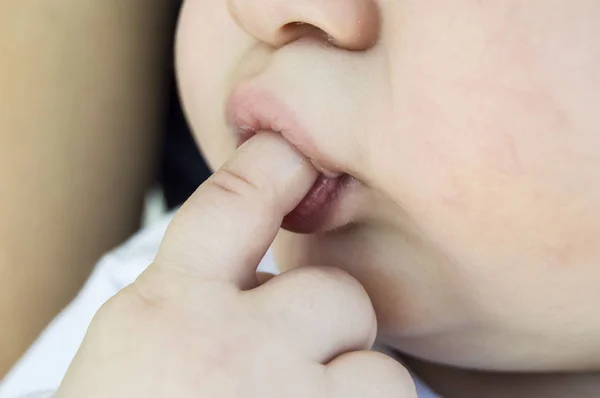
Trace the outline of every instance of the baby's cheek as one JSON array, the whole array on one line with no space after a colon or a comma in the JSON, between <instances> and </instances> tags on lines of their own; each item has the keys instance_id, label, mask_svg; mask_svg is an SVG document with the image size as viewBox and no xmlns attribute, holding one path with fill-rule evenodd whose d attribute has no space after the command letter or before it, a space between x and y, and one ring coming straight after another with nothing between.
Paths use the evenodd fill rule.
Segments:
<instances>
[{"instance_id":1,"label":"baby's cheek","mask_svg":"<svg viewBox=\"0 0 600 398\"><path fill-rule=\"evenodd\" d=\"M525 264L541 267L584 266L599 258L593 239L600 230L600 185L600 159L589 155L591 147L597 147L597 142L579 126L556 96L550 96L538 87L530 87L524 92L518 92L495 83L491 80L470 83L465 87L415 80L413 89L403 96L396 105L397 123L390 137L391 142L375 160L380 189L388 193L424 235L456 261L471 266Z\"/></svg>"},{"instance_id":2,"label":"baby's cheek","mask_svg":"<svg viewBox=\"0 0 600 398\"><path fill-rule=\"evenodd\" d=\"M597 108L589 106L596 101L599 86L597 33L598 29L598 7L595 3L547 2L508 2L483 4L472 2L450 5L433 13L425 3L416 2L401 12L410 13L401 26L402 34L390 35L390 77L396 124L390 129L386 155L377 154L373 174L382 174L379 183L427 235L451 255L470 264L506 264L518 260L541 266L583 266L597 259L597 249L590 243L600 226L599 195L600 168Z\"/></svg>"},{"instance_id":3,"label":"baby's cheek","mask_svg":"<svg viewBox=\"0 0 600 398\"><path fill-rule=\"evenodd\" d=\"M455 261L476 267L489 266L500 267L526 263L538 267L586 265L597 254L593 239L600 227L600 189L596 181L600 181L600 162L594 168L589 157L580 156L575 148L588 146L575 128L564 123L563 119L557 118L551 100L534 101L493 87L481 88L477 94L479 101L488 103L486 109L457 106L462 92L439 89L445 98L455 98L440 108L434 105L432 97L427 95L429 83L423 83L425 88L401 105L396 132L389 137L390 144L374 160L373 170L377 169L377 187L388 194L425 236Z\"/></svg>"},{"instance_id":4,"label":"baby's cheek","mask_svg":"<svg viewBox=\"0 0 600 398\"><path fill-rule=\"evenodd\" d=\"M557 174L554 180L524 168L515 173L500 172L498 168L481 165L474 167L462 164L449 166L446 179L439 185L429 201L415 202L417 222L422 228L424 233L460 263L476 266L510 267L516 264L531 267L565 267L585 266L591 259L588 252L591 248L592 237L597 235L600 223L599 212L593 205L591 193L577 192L568 187L568 181L561 180L561 176ZM506 160L505 164L510 164L513 160Z\"/></svg>"},{"instance_id":5,"label":"baby's cheek","mask_svg":"<svg viewBox=\"0 0 600 398\"><path fill-rule=\"evenodd\" d=\"M475 311L492 324L523 328L535 328L537 323L556 318L555 309L567 305L573 305L584 296L594 291L600 276L597 266L600 260L600 249L596 242L600 232L600 211L596 204L600 199L593 185L589 184L587 189L573 187L570 172L554 173L554 178L524 166L518 173L499 172L498 168L458 161L447 165L444 179L434 187L422 187L422 191L434 192L430 197L416 195L420 200L406 204L408 213L427 242L449 260L447 264L454 284L465 301L476 307ZM510 146L503 148L498 146L497 156L510 156ZM568 290L570 295L558 294Z\"/></svg>"}]
</instances>

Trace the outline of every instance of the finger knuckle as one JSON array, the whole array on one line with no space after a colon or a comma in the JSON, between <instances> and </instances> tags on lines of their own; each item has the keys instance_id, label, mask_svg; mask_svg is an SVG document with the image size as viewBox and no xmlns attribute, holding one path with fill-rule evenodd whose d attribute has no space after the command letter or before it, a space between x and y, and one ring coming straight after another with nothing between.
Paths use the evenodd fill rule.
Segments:
<instances>
[{"instance_id":1,"label":"finger knuckle","mask_svg":"<svg viewBox=\"0 0 600 398\"><path fill-rule=\"evenodd\" d=\"M354 277L344 270L334 267L320 266L322 267L305 267L297 269L296 282L302 288L328 295L330 301L339 304L339 302L350 303L356 308L362 309L370 314L373 312L371 301L364 288Z\"/></svg>"},{"instance_id":2,"label":"finger knuckle","mask_svg":"<svg viewBox=\"0 0 600 398\"><path fill-rule=\"evenodd\" d=\"M249 196L253 196L262 191L261 187L241 172L237 170L224 166L207 181L217 189L228 195L245 198Z\"/></svg>"},{"instance_id":3,"label":"finger knuckle","mask_svg":"<svg viewBox=\"0 0 600 398\"><path fill-rule=\"evenodd\" d=\"M401 363L387 355L378 352L370 351L365 351L353 356L356 363L362 362L361 367L368 367L369 371L373 381L377 381L379 384L389 386L389 390L396 392L398 397L405 398L416 398L416 387L413 379L407 368Z\"/></svg>"},{"instance_id":4,"label":"finger knuckle","mask_svg":"<svg viewBox=\"0 0 600 398\"><path fill-rule=\"evenodd\" d=\"M131 293L131 289L126 288L101 305L94 315L90 324L89 332L104 335L110 335L116 333L124 333L123 328L126 322L129 326L129 331L139 329L143 323L142 321L147 314L150 307L144 302L139 300L137 295Z\"/></svg>"},{"instance_id":5,"label":"finger knuckle","mask_svg":"<svg viewBox=\"0 0 600 398\"><path fill-rule=\"evenodd\" d=\"M344 354L328 365L326 373L333 388L337 390L342 389L347 393L341 396L362 396L368 389L373 397L416 398L416 388L413 380L409 372L401 363L382 353L371 351L356 351ZM347 395L353 393L358 395Z\"/></svg>"},{"instance_id":6,"label":"finger knuckle","mask_svg":"<svg viewBox=\"0 0 600 398\"><path fill-rule=\"evenodd\" d=\"M323 288L332 287L333 284L339 289L340 287L344 289L353 292L357 290L362 292L362 287L358 281L355 278L345 271L339 268L327 266L308 266L306 267L299 268L295 271L296 273L295 278L300 282Z\"/></svg>"},{"instance_id":7,"label":"finger knuckle","mask_svg":"<svg viewBox=\"0 0 600 398\"><path fill-rule=\"evenodd\" d=\"M109 318L129 318L136 317L160 306L163 299L146 289L139 289L137 284L133 284L126 287L117 294L108 300L102 305L97 313L97 317L102 319Z\"/></svg>"},{"instance_id":8,"label":"finger knuckle","mask_svg":"<svg viewBox=\"0 0 600 398\"><path fill-rule=\"evenodd\" d=\"M250 206L254 209L259 209L257 213L262 215L271 213L275 214L278 205L275 193L272 188L263 185L246 175L241 171L224 166L206 182L222 194L221 195L228 199L229 208L237 202L241 211ZM220 210L220 203L214 203L215 209Z\"/></svg>"},{"instance_id":9,"label":"finger knuckle","mask_svg":"<svg viewBox=\"0 0 600 398\"><path fill-rule=\"evenodd\" d=\"M288 293L292 292L291 296L308 298L315 308L319 308L319 312L338 318L340 322L353 324L352 335L361 336L371 343L376 334L376 316L370 299L363 286L350 274L338 268L332 267L303 267L292 271L288 285Z\"/></svg>"},{"instance_id":10,"label":"finger knuckle","mask_svg":"<svg viewBox=\"0 0 600 398\"><path fill-rule=\"evenodd\" d=\"M369 366L386 380L390 383L395 383L398 391L402 391L406 393L401 396L407 398L415 396L416 398L415 385L413 379L410 373L404 365L392 358L384 354L378 353L373 353Z\"/></svg>"}]
</instances>

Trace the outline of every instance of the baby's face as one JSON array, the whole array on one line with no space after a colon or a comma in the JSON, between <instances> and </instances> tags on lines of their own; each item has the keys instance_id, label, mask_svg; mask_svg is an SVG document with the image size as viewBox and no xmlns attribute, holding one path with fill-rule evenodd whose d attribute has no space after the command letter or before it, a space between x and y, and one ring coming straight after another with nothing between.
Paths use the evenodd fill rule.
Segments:
<instances>
[{"instance_id":1,"label":"baby's face","mask_svg":"<svg viewBox=\"0 0 600 398\"><path fill-rule=\"evenodd\" d=\"M239 138L225 118L227 104L236 91L250 110L257 104L267 104L261 115L273 130L294 129L328 165L349 174L359 182L346 195L335 216L344 221L334 229L311 235L282 234L278 239L278 260L283 270L308 264L339 266L354 275L370 293L379 318L381 339L402 351L431 361L483 369L538 370L592 369L600 367L600 145L600 3L596 0L460 0L450 1L426 0L188 0L184 7L178 38L178 70L185 107L197 138L211 164L217 168L234 150ZM314 25L332 37L327 45L322 34L296 22Z\"/></svg>"}]
</instances>

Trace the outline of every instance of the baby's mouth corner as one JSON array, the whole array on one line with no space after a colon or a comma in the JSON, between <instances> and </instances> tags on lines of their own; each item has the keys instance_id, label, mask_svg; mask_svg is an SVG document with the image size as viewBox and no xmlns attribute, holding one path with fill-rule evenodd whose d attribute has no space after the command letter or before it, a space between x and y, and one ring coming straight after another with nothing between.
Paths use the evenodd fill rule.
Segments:
<instances>
[{"instance_id":1,"label":"baby's mouth corner","mask_svg":"<svg viewBox=\"0 0 600 398\"><path fill-rule=\"evenodd\" d=\"M344 174L342 171L336 170L336 168L323 166L323 165L316 161L310 160L312 164L315 168L318 171L325 177L330 179L334 179L340 177Z\"/></svg>"}]
</instances>

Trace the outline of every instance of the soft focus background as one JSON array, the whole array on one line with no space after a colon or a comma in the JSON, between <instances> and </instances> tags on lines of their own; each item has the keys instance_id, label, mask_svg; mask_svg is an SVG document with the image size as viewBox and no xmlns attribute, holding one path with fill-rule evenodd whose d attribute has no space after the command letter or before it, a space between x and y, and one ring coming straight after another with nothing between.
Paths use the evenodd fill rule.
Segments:
<instances>
[{"instance_id":1,"label":"soft focus background","mask_svg":"<svg viewBox=\"0 0 600 398\"><path fill-rule=\"evenodd\" d=\"M209 174L189 131L179 103L175 81L173 51L176 24L181 4L180 0L72 0L50 1L44 0L0 1L0 221L0 380L55 316L73 300L102 256L121 245L142 227L155 223L165 212L175 209Z\"/></svg>"}]
</instances>

